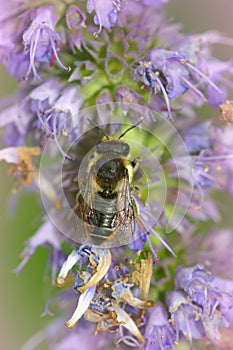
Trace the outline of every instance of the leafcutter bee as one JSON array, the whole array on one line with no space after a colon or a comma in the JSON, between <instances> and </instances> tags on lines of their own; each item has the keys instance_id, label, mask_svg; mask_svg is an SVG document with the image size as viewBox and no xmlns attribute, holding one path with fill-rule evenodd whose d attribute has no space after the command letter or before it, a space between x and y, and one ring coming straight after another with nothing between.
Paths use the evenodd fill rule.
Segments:
<instances>
[{"instance_id":1,"label":"leafcutter bee","mask_svg":"<svg viewBox=\"0 0 233 350\"><path fill-rule=\"evenodd\" d=\"M132 194L132 189L131 184L133 175L137 168L137 162L129 160L130 156L130 148L129 144L122 140L126 133L137 126L142 120L138 123L130 127L118 137L105 135L92 152L87 166L85 183L82 190L77 194L76 201L75 212L78 217L77 232L78 236L81 229L87 242L90 241L94 244L104 246L117 246L128 243L132 241L135 229L135 217L137 214L136 206Z\"/></svg>"}]
</instances>

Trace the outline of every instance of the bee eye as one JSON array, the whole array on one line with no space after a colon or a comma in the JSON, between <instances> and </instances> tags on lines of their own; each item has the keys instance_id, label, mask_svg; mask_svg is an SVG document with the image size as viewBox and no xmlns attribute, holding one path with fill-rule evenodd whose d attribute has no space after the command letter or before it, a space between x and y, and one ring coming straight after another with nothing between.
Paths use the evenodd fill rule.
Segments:
<instances>
[{"instance_id":1,"label":"bee eye","mask_svg":"<svg viewBox=\"0 0 233 350\"><path fill-rule=\"evenodd\" d=\"M123 146L122 153L122 154L127 155L129 154L130 150L130 149L129 145L125 143Z\"/></svg>"}]
</instances>

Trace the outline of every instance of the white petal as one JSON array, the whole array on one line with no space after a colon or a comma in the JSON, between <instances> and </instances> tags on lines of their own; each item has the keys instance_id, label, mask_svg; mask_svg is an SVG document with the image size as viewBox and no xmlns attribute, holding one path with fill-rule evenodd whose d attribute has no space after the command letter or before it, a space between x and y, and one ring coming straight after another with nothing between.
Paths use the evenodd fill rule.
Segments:
<instances>
[{"instance_id":1,"label":"white petal","mask_svg":"<svg viewBox=\"0 0 233 350\"><path fill-rule=\"evenodd\" d=\"M88 289L82 294L81 294L79 299L78 304L72 316L65 324L69 329L73 328L74 326L77 322L83 315L87 310L95 294L96 286L95 284L94 286L92 286Z\"/></svg>"}]
</instances>

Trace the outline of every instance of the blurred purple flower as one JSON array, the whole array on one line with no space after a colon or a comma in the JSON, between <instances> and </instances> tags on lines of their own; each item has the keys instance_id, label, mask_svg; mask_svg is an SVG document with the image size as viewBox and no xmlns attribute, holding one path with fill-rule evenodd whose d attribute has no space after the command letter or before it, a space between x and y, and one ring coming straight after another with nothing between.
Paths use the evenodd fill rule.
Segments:
<instances>
[{"instance_id":1,"label":"blurred purple flower","mask_svg":"<svg viewBox=\"0 0 233 350\"><path fill-rule=\"evenodd\" d=\"M120 10L121 6L121 0L115 0L117 1L110 0L106 0L104 3L100 0L88 0L87 3L87 10L90 14L93 10L95 11L95 15L94 20L95 24L99 25L99 29L98 33L100 33L102 29L102 27L109 29L115 25L117 20L118 11Z\"/></svg>"},{"instance_id":2,"label":"blurred purple flower","mask_svg":"<svg viewBox=\"0 0 233 350\"><path fill-rule=\"evenodd\" d=\"M50 221L48 218L47 219L33 236L26 242L26 246L21 255L22 260L18 267L13 271L17 274L19 274L22 269L32 257L34 254L37 248L41 246L47 246L45 245L52 247L53 250L59 252L61 249L61 244L63 240L63 236L62 235ZM51 265L53 269L53 273L52 274L54 278L56 274L58 267L52 262L51 261ZM54 283L54 279L53 277L53 281Z\"/></svg>"},{"instance_id":3,"label":"blurred purple flower","mask_svg":"<svg viewBox=\"0 0 233 350\"><path fill-rule=\"evenodd\" d=\"M220 220L220 210L211 192L216 188L224 188L233 193L232 171L232 127L221 125L233 121L232 101L227 101L228 91L233 89L231 79L233 75L232 62L214 58L211 47L216 44L233 45L233 40L213 31L196 35L181 34L179 25L170 23L163 10L169 0L88 0L77 5L64 2L58 5L14 0L11 5L4 3L1 11L0 59L10 74L18 78L21 92L5 102L0 117L0 127L5 128L3 134L6 145L0 152L0 160L10 163L10 173L23 185L35 191L39 188L48 214L38 231L26 242L21 262L14 272L19 273L40 245L50 248L49 262L52 278L61 287L74 286L58 295L62 302L57 302L57 312L64 314L64 307L69 310L76 305L73 315L65 323L64 316L36 335L22 349L32 350L46 337L51 350L72 350L79 348L111 349L114 344L124 349L134 348L152 350L174 349L178 342L189 341L191 347L197 341L220 345L225 343L221 337L223 330L232 328L233 316L232 307L233 283L230 275L230 233L216 231L203 237L205 231L201 221L216 222ZM86 231L77 225L77 194L85 186L85 193L99 193L101 189L94 176L90 179L89 172L92 168L102 136L119 140L125 130L119 122L119 117L125 125L130 122L139 128L132 131L132 143L142 141L140 150L130 145L132 156L123 157L125 175L113 195L120 201L119 191L126 188L126 195L132 197L133 241L127 246L104 249L101 245L77 244ZM182 224L178 227L170 225L183 235L167 243L161 235L167 231L167 220L174 212ZM171 156L179 147L168 135L176 126L187 147L185 155L181 157ZM205 104L209 110L220 108L221 113L219 127L209 121L202 123L206 113L200 108ZM38 159L33 158L44 151L49 161L40 168L40 182ZM193 267L177 266L177 262L171 255L175 250L180 259ZM136 170L131 183L131 167L137 169L137 163L141 169ZM186 165L190 156L189 173L184 166L178 171L180 165ZM155 111L169 118L173 125L159 116ZM63 327L64 322L73 332L69 333ZM225 247L220 239L226 240L229 247ZM147 127L148 133L143 135L143 126ZM46 306L47 314L53 296ZM54 145L51 152L45 145ZM89 110L97 103L94 113ZM213 276L206 270L210 266ZM152 154L151 159L143 149ZM91 124L97 127L89 131ZM158 141L161 135L165 142ZM114 118L116 110L117 123Z\"/></svg>"},{"instance_id":4,"label":"blurred purple flower","mask_svg":"<svg viewBox=\"0 0 233 350\"><path fill-rule=\"evenodd\" d=\"M229 327L229 321L233 322L232 312L231 308L233 300L233 282L229 280L224 280L218 277L216 277L200 266L197 265L191 268L186 268L179 266L176 271L175 283L177 288L182 289L190 299L193 305L197 305L198 309L195 313L196 320L201 320L207 337L214 342L220 342L220 334L219 329L223 327ZM229 288L226 288L227 284Z\"/></svg>"},{"instance_id":5,"label":"blurred purple flower","mask_svg":"<svg viewBox=\"0 0 233 350\"><path fill-rule=\"evenodd\" d=\"M201 321L194 316L200 311L199 307L189 302L188 298L183 292L177 291L172 291L167 294L167 304L169 308L169 311L171 315L171 323L175 329L176 335L176 341L182 340L183 336L189 340L190 344L190 350L192 350L193 339L200 339L205 336L204 328Z\"/></svg>"},{"instance_id":6,"label":"blurred purple flower","mask_svg":"<svg viewBox=\"0 0 233 350\"><path fill-rule=\"evenodd\" d=\"M67 10L66 15L66 22L69 29L79 29L80 26L85 27L85 23L86 17L85 13L77 6L73 5Z\"/></svg>"},{"instance_id":7,"label":"blurred purple flower","mask_svg":"<svg viewBox=\"0 0 233 350\"><path fill-rule=\"evenodd\" d=\"M58 20L55 16L53 6L46 6L35 9L31 9L24 12L21 15L14 18L6 18L6 23L2 24L4 28L4 33L2 36L2 43L0 43L2 54L0 61L6 63L8 69L10 73L20 79L27 79L33 71L34 78L40 78L37 72L36 63L51 63L52 57L56 60L59 66L69 72L70 68L63 65L58 55L58 44L61 40L59 34L55 32L54 28ZM7 44L3 41L4 35L10 39ZM12 27L14 27L14 31L13 33Z\"/></svg>"},{"instance_id":8,"label":"blurred purple flower","mask_svg":"<svg viewBox=\"0 0 233 350\"><path fill-rule=\"evenodd\" d=\"M176 340L176 336L174 331L170 323L168 318L168 314L162 304L156 304L148 313L146 324L145 335L147 341L145 346L145 350L158 350L171 349L175 349L174 344Z\"/></svg>"},{"instance_id":9,"label":"blurred purple flower","mask_svg":"<svg viewBox=\"0 0 233 350\"><path fill-rule=\"evenodd\" d=\"M204 266L214 274L217 274L223 277L231 278L233 271L233 257L231 253L232 252L233 238L233 233L231 229L217 229L213 229L204 236L201 234L191 238L191 245L189 239L189 245L186 249L185 255L188 261L191 265L197 261Z\"/></svg>"}]
</instances>

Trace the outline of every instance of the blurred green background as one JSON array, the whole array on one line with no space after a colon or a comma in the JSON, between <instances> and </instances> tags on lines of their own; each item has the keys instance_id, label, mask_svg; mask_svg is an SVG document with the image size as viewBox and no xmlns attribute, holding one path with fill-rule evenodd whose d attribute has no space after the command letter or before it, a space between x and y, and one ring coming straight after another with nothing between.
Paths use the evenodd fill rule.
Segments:
<instances>
[{"instance_id":1,"label":"blurred green background","mask_svg":"<svg viewBox=\"0 0 233 350\"><path fill-rule=\"evenodd\" d=\"M24 243L36 231L41 219L41 209L38 204L35 195L28 194L21 197L15 211L8 210L9 204L9 197L13 198L12 189L17 186L12 177L8 175L9 166L1 162L0 167L1 178L0 185L0 191L1 195L0 206L1 240L1 250L0 254L1 258L0 271L1 278L0 299L1 318L0 319L0 328L1 350L19 350L26 340L44 326L46 322L46 318L41 318L40 315L43 311L45 303L49 296L47 287L49 283L44 284L43 281L48 251L39 248L34 257L26 267L22 271L21 275L17 276L11 271L21 262L19 255L24 247ZM16 83L14 79L6 75L4 67L0 67L0 74L1 80L0 93L1 97L10 94L16 90Z\"/></svg>"},{"instance_id":2,"label":"blurred green background","mask_svg":"<svg viewBox=\"0 0 233 350\"><path fill-rule=\"evenodd\" d=\"M38 205L35 196L31 195L26 195L20 200L15 213L7 213L6 208L6 204L12 188L13 183L12 179L8 176L6 164L0 164L1 175L0 188L1 197L0 206L1 238L1 262L0 267L1 278L0 301L1 314L0 327L1 350L19 350L24 343L34 334L40 330L48 322L49 317L41 318L40 316L44 309L45 304L51 293L49 282L44 280L48 250L44 249L39 249L29 263L22 271L18 277L11 272L20 262L19 254L23 249L23 244L35 231L39 225L41 214L41 209ZM233 37L233 30L232 17L233 5L232 0L224 0L220 1L216 0L171 0L168 6L168 12L173 21L183 23L183 30L193 33L201 32L206 30L217 29ZM2 67L0 73L1 82L0 91L1 96L7 95L15 90L15 81L7 75ZM226 59L233 59L233 49L220 46L216 50L217 54ZM46 350L45 344L37 349Z\"/></svg>"}]
</instances>

